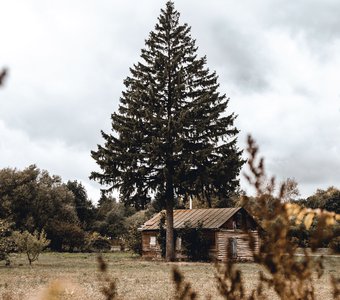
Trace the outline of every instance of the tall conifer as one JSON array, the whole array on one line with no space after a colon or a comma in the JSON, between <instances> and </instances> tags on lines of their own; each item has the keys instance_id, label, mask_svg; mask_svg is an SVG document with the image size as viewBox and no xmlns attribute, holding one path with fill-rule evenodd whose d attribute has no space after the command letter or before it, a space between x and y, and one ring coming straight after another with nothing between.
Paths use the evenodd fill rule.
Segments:
<instances>
[{"instance_id":1,"label":"tall conifer","mask_svg":"<svg viewBox=\"0 0 340 300\"><path fill-rule=\"evenodd\" d=\"M179 25L179 13L175 10L173 2L169 1L161 12L154 30L145 42L146 46L141 52L142 61L130 68L131 75L124 80L126 88L122 95L118 112L112 114L112 134L101 133L106 143L102 146L98 145L98 151L92 151L92 155L103 172L92 172L91 177L103 184L108 184L111 189L119 189L122 201L143 208L150 199L151 195L157 195L166 210L166 223L167 235L166 256L167 260L174 260L173 223L173 209L176 197L192 195L200 195L209 201L211 196L227 196L238 188L239 182L237 177L244 162L236 145L236 136L239 132L234 126L235 115L225 113L229 100L218 92L217 75L206 67L206 57L198 58L196 45L190 34L190 28L187 24Z\"/></svg>"}]
</instances>

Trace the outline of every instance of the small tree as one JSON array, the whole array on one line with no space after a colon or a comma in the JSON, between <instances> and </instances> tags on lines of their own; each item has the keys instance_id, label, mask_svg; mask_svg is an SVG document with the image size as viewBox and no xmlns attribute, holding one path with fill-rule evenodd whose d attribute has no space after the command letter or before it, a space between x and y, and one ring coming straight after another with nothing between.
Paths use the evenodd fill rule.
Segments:
<instances>
[{"instance_id":1,"label":"small tree","mask_svg":"<svg viewBox=\"0 0 340 300\"><path fill-rule=\"evenodd\" d=\"M14 241L17 246L19 251L25 253L26 253L30 266L34 260L35 261L39 259L38 258L41 252L49 245L50 241L46 239L46 233L43 231L39 233L36 230L32 235L31 233L27 231L22 232L15 231L13 234Z\"/></svg>"}]
</instances>

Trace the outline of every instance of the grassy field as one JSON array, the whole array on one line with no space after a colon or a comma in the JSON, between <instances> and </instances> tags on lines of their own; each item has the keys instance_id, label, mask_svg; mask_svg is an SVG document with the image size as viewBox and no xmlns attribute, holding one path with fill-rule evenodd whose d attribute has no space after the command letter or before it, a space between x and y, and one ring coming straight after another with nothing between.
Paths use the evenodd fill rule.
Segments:
<instances>
[{"instance_id":1,"label":"grassy field","mask_svg":"<svg viewBox=\"0 0 340 300\"><path fill-rule=\"evenodd\" d=\"M44 253L32 267L29 266L26 259L23 255L14 257L12 267L6 267L0 264L0 299L9 300L20 299L44 299L44 293L52 287L56 290L62 290L62 299L104 299L99 290L101 285L98 279L98 267L95 254ZM108 264L110 276L117 278L118 293L123 299L172 299L174 288L171 278L171 271L174 266L178 266L185 276L186 280L190 281L194 289L199 292L200 299L205 299L207 295L211 295L213 299L223 299L218 296L214 277L216 271L213 263L172 263L145 261L126 253L114 253L103 255ZM325 258L325 275L319 280L314 281L318 295L318 299L332 299L329 281L329 274L340 274L340 257L331 256ZM250 290L256 283L259 266L252 263L241 263L236 265L242 270L246 287Z\"/></svg>"}]
</instances>

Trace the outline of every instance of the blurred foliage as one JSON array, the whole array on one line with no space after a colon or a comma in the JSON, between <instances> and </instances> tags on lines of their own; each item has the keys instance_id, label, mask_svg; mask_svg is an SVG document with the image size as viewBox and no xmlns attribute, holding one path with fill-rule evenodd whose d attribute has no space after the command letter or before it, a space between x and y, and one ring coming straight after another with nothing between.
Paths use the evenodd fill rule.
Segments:
<instances>
[{"instance_id":1,"label":"blurred foliage","mask_svg":"<svg viewBox=\"0 0 340 300\"><path fill-rule=\"evenodd\" d=\"M197 294L192 288L190 282L186 282L182 273L176 268L174 268L172 274L172 279L175 285L175 290L174 299L177 300L193 300L197 299Z\"/></svg>"},{"instance_id":2,"label":"blurred foliage","mask_svg":"<svg viewBox=\"0 0 340 300\"><path fill-rule=\"evenodd\" d=\"M5 68L3 68L0 72L0 86L1 86L3 85L6 78L8 74L8 70Z\"/></svg>"},{"instance_id":3,"label":"blurred foliage","mask_svg":"<svg viewBox=\"0 0 340 300\"><path fill-rule=\"evenodd\" d=\"M340 215L335 213L320 209L314 209L301 206L295 203L287 202L290 196L285 193L290 190L285 187L285 182L280 185L278 194L274 196L275 186L275 179L266 177L263 158L258 159L258 148L253 139L248 137L248 152L250 157L248 161L249 173L245 175L248 181L256 189L256 197L243 196L240 203L260 222L264 232L259 253L255 252L255 242L249 233L250 240L249 245L253 252L255 261L262 266L264 271L259 272L257 287L251 291L246 293L242 272L237 269L232 259L228 260L225 266L218 264L216 277L219 291L222 297L229 300L253 299L268 299L265 289L273 290L280 299L290 300L307 299L315 299L315 291L313 282L315 274L319 279L323 274L323 268L322 257L314 258L305 250L303 256L297 256L297 244L289 236L289 232L301 226L308 230L314 227L310 232L310 243L314 252L326 239L333 239L336 248L338 241L338 232L334 229L340 219ZM331 275L334 299L339 299L340 293L340 279ZM180 280L174 280L176 290L183 290L188 285ZM182 274L178 275L179 271L176 268L173 272L174 276L181 278ZM331 197L335 194L332 190ZM182 299L191 299L187 297Z\"/></svg>"},{"instance_id":4,"label":"blurred foliage","mask_svg":"<svg viewBox=\"0 0 340 300\"><path fill-rule=\"evenodd\" d=\"M340 234L338 233L337 232L337 236L333 239L332 240L329 245L329 246L334 252L339 253L340 253Z\"/></svg>"},{"instance_id":5,"label":"blurred foliage","mask_svg":"<svg viewBox=\"0 0 340 300\"><path fill-rule=\"evenodd\" d=\"M108 268L106 263L102 257L103 256L98 256L97 259L100 273L99 274L98 278L101 284L100 290L106 300L110 300L119 299L118 297L117 286L117 279L115 278L110 277L108 273Z\"/></svg>"}]
</instances>

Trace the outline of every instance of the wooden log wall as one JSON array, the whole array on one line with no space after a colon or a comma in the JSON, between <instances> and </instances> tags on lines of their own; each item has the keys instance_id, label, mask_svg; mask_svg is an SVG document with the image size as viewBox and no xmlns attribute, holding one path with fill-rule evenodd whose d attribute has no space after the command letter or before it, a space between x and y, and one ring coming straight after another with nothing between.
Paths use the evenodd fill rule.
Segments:
<instances>
[{"instance_id":1,"label":"wooden log wall","mask_svg":"<svg viewBox=\"0 0 340 300\"><path fill-rule=\"evenodd\" d=\"M151 237L156 237L156 242L159 232L157 231L142 231L142 256L146 258L161 258L161 250L160 246L157 241L155 247L150 244ZM209 255L212 259L216 258L217 251L216 244L216 232L211 230L205 230L204 234L205 239L209 242ZM179 245L178 240L176 240L175 249L176 259L183 260L187 259L183 246L183 240Z\"/></svg>"},{"instance_id":2,"label":"wooden log wall","mask_svg":"<svg viewBox=\"0 0 340 300\"><path fill-rule=\"evenodd\" d=\"M237 231L239 230L221 230L216 233L217 257L217 259L224 262L228 260L228 251L230 251L230 247L231 239L234 238L236 243L236 260L253 260L254 258L253 254L249 246L249 239L250 239L248 234L250 234L254 237L255 241L255 252L259 252L259 236L257 231L252 231L248 233Z\"/></svg>"},{"instance_id":3,"label":"wooden log wall","mask_svg":"<svg viewBox=\"0 0 340 300\"><path fill-rule=\"evenodd\" d=\"M161 258L161 250L160 246L157 241L158 231L143 231L142 234L142 256L146 258ZM151 237L156 237L156 245L154 246L150 245L150 241Z\"/></svg>"},{"instance_id":4,"label":"wooden log wall","mask_svg":"<svg viewBox=\"0 0 340 300\"><path fill-rule=\"evenodd\" d=\"M253 254L249 246L249 234L253 235L255 242L255 251L258 252L259 250L259 242L260 244L259 236L257 231L250 231L249 233L239 230L232 230L222 229L218 231L206 231L205 234L206 238L211 241L209 252L211 258L226 262L228 259L228 252L230 249L230 244L232 237L234 240L236 251L236 260L254 260ZM150 244L151 237L156 237L156 242L157 240L158 231L143 231L142 234L142 253L143 257L148 258L161 258L161 250L160 246L157 241L155 246ZM183 250L176 247L176 258L181 260L187 258Z\"/></svg>"}]
</instances>

